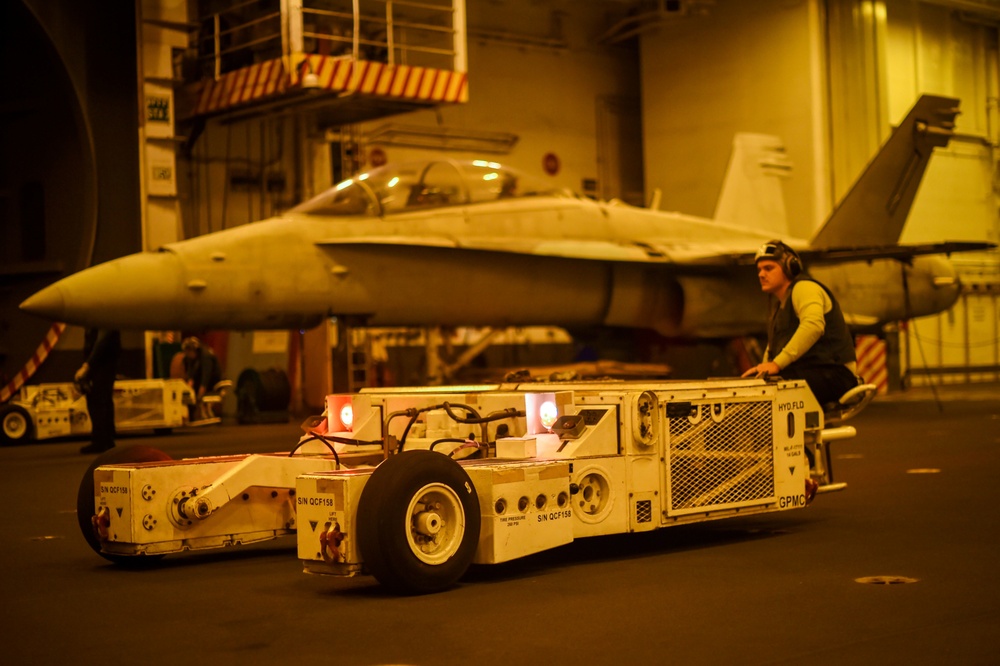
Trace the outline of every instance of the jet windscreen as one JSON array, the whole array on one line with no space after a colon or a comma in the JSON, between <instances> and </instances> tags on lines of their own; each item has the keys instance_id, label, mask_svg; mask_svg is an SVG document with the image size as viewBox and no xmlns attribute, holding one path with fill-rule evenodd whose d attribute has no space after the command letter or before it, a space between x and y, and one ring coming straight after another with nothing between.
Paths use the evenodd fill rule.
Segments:
<instances>
[{"instance_id":1,"label":"jet windscreen","mask_svg":"<svg viewBox=\"0 0 1000 666\"><path fill-rule=\"evenodd\" d=\"M445 159L435 161L392 164L377 168L342 183L293 209L297 213L340 216L390 215L452 206L485 203L534 196L570 196L567 192L491 161L479 160L464 162Z\"/></svg>"},{"instance_id":2,"label":"jet windscreen","mask_svg":"<svg viewBox=\"0 0 1000 666\"><path fill-rule=\"evenodd\" d=\"M378 214L375 202L371 194L363 185L359 185L355 180L345 181L294 208L289 212L328 216L373 216Z\"/></svg>"}]
</instances>

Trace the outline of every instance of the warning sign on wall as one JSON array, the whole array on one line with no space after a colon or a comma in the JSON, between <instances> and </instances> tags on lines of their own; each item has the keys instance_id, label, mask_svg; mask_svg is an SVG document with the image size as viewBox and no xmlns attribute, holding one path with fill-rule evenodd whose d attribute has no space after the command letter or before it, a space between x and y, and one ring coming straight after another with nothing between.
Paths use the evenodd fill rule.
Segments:
<instances>
[{"instance_id":1,"label":"warning sign on wall","mask_svg":"<svg viewBox=\"0 0 1000 666\"><path fill-rule=\"evenodd\" d=\"M176 196L176 160L171 145L162 145L158 143L148 143L146 147L146 182L147 194L154 196Z\"/></svg>"},{"instance_id":2,"label":"warning sign on wall","mask_svg":"<svg viewBox=\"0 0 1000 666\"><path fill-rule=\"evenodd\" d=\"M146 99L147 122L170 122L170 101L169 97L159 96L147 96Z\"/></svg>"},{"instance_id":3,"label":"warning sign on wall","mask_svg":"<svg viewBox=\"0 0 1000 666\"><path fill-rule=\"evenodd\" d=\"M144 116L146 136L152 138L170 138L174 135L173 122L173 91L170 87L158 84L146 83L144 87Z\"/></svg>"}]
</instances>

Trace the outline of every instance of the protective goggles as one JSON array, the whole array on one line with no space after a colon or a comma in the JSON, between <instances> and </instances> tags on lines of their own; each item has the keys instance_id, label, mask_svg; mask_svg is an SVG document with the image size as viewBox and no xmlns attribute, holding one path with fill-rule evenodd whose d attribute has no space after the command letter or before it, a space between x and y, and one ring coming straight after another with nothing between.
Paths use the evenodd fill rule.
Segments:
<instances>
[{"instance_id":1,"label":"protective goggles","mask_svg":"<svg viewBox=\"0 0 1000 666\"><path fill-rule=\"evenodd\" d=\"M780 255L784 253L783 249L780 245L773 243L766 243L757 250L754 260L756 262L765 258L778 260L777 259Z\"/></svg>"}]
</instances>

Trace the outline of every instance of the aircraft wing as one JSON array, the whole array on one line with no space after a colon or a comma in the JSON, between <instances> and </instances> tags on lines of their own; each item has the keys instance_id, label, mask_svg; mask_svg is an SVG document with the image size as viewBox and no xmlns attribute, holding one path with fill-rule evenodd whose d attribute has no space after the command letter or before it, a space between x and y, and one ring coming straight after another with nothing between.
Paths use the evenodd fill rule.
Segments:
<instances>
[{"instance_id":1,"label":"aircraft wing","mask_svg":"<svg viewBox=\"0 0 1000 666\"><path fill-rule=\"evenodd\" d=\"M958 252L983 251L997 247L996 243L986 242L956 241L943 241L945 242L902 245L894 245L847 247L838 247L819 249L805 249L798 252L806 264L815 263L831 264L852 261L862 261L880 259L894 259L908 262L916 256L929 255L948 255Z\"/></svg>"},{"instance_id":2,"label":"aircraft wing","mask_svg":"<svg viewBox=\"0 0 1000 666\"><path fill-rule=\"evenodd\" d=\"M878 317L868 315L843 312L845 321L849 326L857 328L864 328L877 326L881 323Z\"/></svg>"},{"instance_id":3,"label":"aircraft wing","mask_svg":"<svg viewBox=\"0 0 1000 666\"><path fill-rule=\"evenodd\" d=\"M391 245L425 247L457 248L461 247L455 240L445 237L417 236L351 236L345 237L323 239L316 241L316 245Z\"/></svg>"},{"instance_id":4,"label":"aircraft wing","mask_svg":"<svg viewBox=\"0 0 1000 666\"><path fill-rule=\"evenodd\" d=\"M897 245L846 246L819 249L795 247L806 266L820 264L825 266L850 262L890 259L910 263L914 257L930 255L950 255L959 252L969 252L989 250L997 247L997 243L973 241L945 241L936 243ZM755 253L743 252L718 257L715 263L720 266L725 264L754 265Z\"/></svg>"},{"instance_id":5,"label":"aircraft wing","mask_svg":"<svg viewBox=\"0 0 1000 666\"><path fill-rule=\"evenodd\" d=\"M742 257L749 257L752 264L753 253L747 253L748 242L731 243L612 241L581 239L520 239L508 237L499 238L481 237L461 239L438 237L362 236L319 240L318 245L387 245L421 247L437 247L601 261L647 263L699 267L728 267L743 264Z\"/></svg>"},{"instance_id":6,"label":"aircraft wing","mask_svg":"<svg viewBox=\"0 0 1000 666\"><path fill-rule=\"evenodd\" d=\"M665 264L705 269L753 265L755 252L747 250L748 241L744 239L727 242L617 241L577 239L531 239L476 237L461 240L443 237L364 236L320 240L319 245L386 245L464 249L601 261ZM838 247L818 249L805 248L797 250L806 264L830 264L881 259L893 259L908 262L917 256L988 250L998 246L993 242L945 241L925 244Z\"/></svg>"}]
</instances>

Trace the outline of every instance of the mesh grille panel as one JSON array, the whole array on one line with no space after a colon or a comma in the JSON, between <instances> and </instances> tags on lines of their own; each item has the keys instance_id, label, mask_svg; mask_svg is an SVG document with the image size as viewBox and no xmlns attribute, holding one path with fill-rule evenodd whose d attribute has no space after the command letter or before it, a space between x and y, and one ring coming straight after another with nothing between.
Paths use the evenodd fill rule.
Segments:
<instances>
[{"instance_id":1,"label":"mesh grille panel","mask_svg":"<svg viewBox=\"0 0 1000 666\"><path fill-rule=\"evenodd\" d=\"M122 422L163 421L164 417L163 389L158 386L145 388L137 389L115 390L114 399L116 422Z\"/></svg>"},{"instance_id":2,"label":"mesh grille panel","mask_svg":"<svg viewBox=\"0 0 1000 666\"><path fill-rule=\"evenodd\" d=\"M652 516L652 505L651 500L641 500L636 502L636 523L646 523L651 522Z\"/></svg>"},{"instance_id":3,"label":"mesh grille panel","mask_svg":"<svg viewBox=\"0 0 1000 666\"><path fill-rule=\"evenodd\" d=\"M695 405L697 411L693 417L673 417L669 419L671 507L673 511L693 511L707 507L716 508L770 498L774 496L771 401L726 403L713 415L713 405Z\"/></svg>"}]
</instances>

